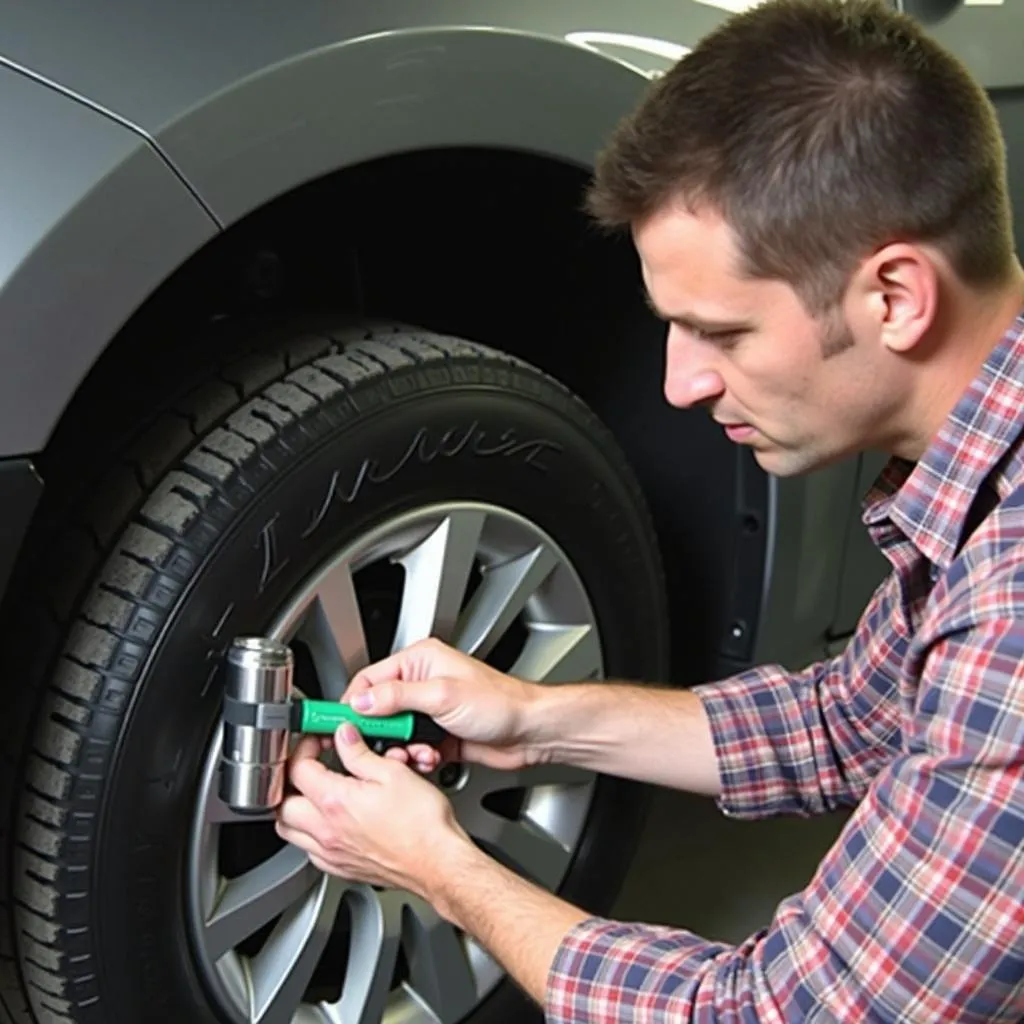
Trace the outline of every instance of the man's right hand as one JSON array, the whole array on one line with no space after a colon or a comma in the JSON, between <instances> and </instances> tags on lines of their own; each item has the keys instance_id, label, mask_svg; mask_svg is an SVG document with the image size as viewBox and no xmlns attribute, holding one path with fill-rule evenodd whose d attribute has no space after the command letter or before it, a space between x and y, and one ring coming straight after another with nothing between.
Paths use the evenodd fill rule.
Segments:
<instances>
[{"instance_id":1,"label":"man's right hand","mask_svg":"<svg viewBox=\"0 0 1024 1024\"><path fill-rule=\"evenodd\" d=\"M430 716L454 738L442 751L420 744L410 745L406 752L397 747L388 754L413 763L420 772L432 772L442 760L473 762L501 770L514 770L543 760L540 751L531 748L526 730L527 710L536 699L540 686L508 676L434 638L418 642L356 673L342 699L360 713L370 716L388 715L409 710L420 711Z\"/></svg>"}]
</instances>

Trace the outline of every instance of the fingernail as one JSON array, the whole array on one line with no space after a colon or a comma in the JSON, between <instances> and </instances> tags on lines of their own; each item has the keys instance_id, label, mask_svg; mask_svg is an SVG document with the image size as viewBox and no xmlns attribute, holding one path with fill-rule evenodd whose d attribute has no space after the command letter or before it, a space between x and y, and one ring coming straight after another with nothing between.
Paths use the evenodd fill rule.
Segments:
<instances>
[{"instance_id":1,"label":"fingernail","mask_svg":"<svg viewBox=\"0 0 1024 1024\"><path fill-rule=\"evenodd\" d=\"M350 723L344 723L341 728L342 738L345 743L352 744L356 742L359 738L359 733L355 726Z\"/></svg>"},{"instance_id":2,"label":"fingernail","mask_svg":"<svg viewBox=\"0 0 1024 1024\"><path fill-rule=\"evenodd\" d=\"M371 693L364 692L357 695L353 698L352 704L355 709L359 711L365 711L370 709L373 704L373 698Z\"/></svg>"}]
</instances>

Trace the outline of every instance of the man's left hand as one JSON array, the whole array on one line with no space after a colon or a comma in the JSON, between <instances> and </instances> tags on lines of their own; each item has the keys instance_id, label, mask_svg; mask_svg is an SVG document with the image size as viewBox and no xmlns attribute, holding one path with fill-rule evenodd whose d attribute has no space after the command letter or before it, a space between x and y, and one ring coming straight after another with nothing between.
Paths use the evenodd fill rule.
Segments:
<instances>
[{"instance_id":1,"label":"man's left hand","mask_svg":"<svg viewBox=\"0 0 1024 1024\"><path fill-rule=\"evenodd\" d=\"M290 764L290 780L298 793L286 797L277 812L277 832L283 839L307 851L313 864L320 870L355 881L407 889L429 900L429 880L437 870L443 871L446 857L463 842L469 842L444 794L400 759L381 756L370 750L356 728L347 722L335 735L335 744L348 776L335 772L316 759L322 745L315 740L303 739Z\"/></svg>"}]
</instances>

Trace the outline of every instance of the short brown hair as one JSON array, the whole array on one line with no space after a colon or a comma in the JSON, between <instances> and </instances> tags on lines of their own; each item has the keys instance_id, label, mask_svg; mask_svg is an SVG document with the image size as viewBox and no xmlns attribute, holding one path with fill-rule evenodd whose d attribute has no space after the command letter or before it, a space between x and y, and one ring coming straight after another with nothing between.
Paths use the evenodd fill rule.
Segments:
<instances>
[{"instance_id":1,"label":"short brown hair","mask_svg":"<svg viewBox=\"0 0 1024 1024\"><path fill-rule=\"evenodd\" d=\"M927 35L917 23L878 0L772 0L727 20L654 84L638 109L620 124L600 158L585 205L599 223L614 230L640 222L668 201L681 200L689 208L712 207L733 227L748 275L788 281L815 314L835 307L857 262L880 245L896 239L939 244L963 280L982 287L1003 281L1013 262L1012 218L1006 182L1005 147L991 101L962 65Z\"/></svg>"}]
</instances>

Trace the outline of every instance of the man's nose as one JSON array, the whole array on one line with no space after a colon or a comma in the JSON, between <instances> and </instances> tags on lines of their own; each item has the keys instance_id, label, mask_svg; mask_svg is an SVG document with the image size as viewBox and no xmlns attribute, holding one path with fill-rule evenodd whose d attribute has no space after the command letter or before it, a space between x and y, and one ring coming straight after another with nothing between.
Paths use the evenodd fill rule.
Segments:
<instances>
[{"instance_id":1,"label":"man's nose","mask_svg":"<svg viewBox=\"0 0 1024 1024\"><path fill-rule=\"evenodd\" d=\"M713 366L706 348L694 342L673 325L668 332L664 393L669 403L675 407L684 408L710 401L721 396L726 388L720 374Z\"/></svg>"}]
</instances>

